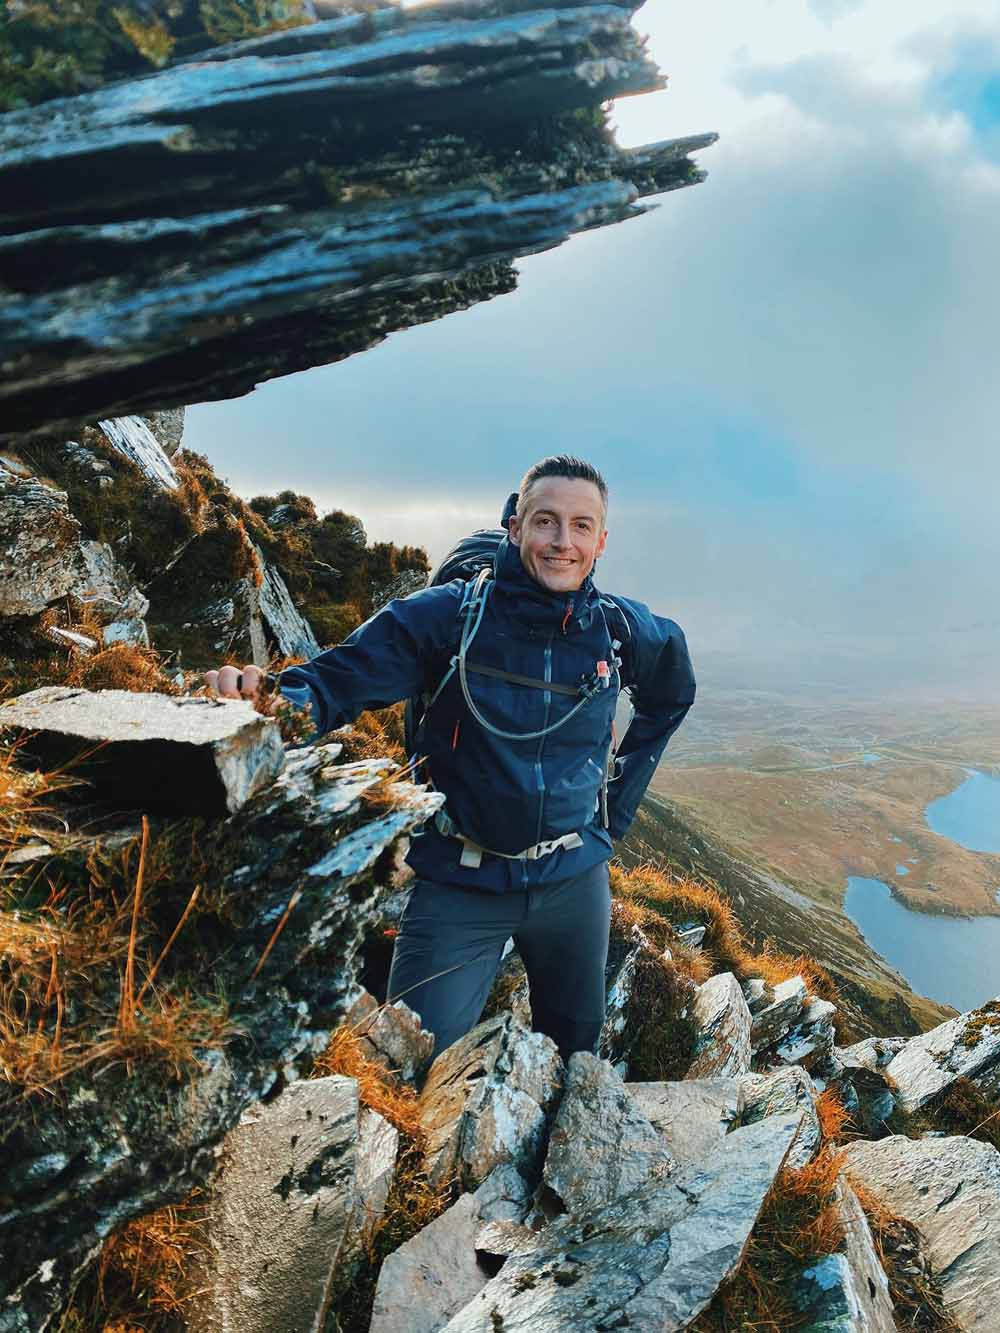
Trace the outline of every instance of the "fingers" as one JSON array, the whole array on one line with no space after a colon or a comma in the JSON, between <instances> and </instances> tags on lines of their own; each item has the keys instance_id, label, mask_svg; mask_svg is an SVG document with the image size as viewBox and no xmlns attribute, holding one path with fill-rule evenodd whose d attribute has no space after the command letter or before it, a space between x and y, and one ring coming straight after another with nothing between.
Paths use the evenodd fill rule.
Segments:
<instances>
[{"instance_id":1,"label":"fingers","mask_svg":"<svg viewBox=\"0 0 1000 1333\"><path fill-rule=\"evenodd\" d=\"M204 676L206 684L224 698L244 698L251 699L255 697L265 673L255 665L246 665L242 671L232 665L227 664L219 669L207 671Z\"/></svg>"}]
</instances>

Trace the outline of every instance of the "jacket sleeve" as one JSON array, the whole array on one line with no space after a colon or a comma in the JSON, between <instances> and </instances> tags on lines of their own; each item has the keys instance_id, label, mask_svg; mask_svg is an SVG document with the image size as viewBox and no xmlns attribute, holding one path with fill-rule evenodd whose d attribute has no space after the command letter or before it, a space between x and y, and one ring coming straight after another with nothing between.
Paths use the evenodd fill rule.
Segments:
<instances>
[{"instance_id":1,"label":"jacket sleeve","mask_svg":"<svg viewBox=\"0 0 1000 1333\"><path fill-rule=\"evenodd\" d=\"M616 839L623 837L634 819L637 809L670 737L683 721L695 698L695 680L684 634L675 622L655 615L639 602L616 598L631 627L631 641L627 650L629 658L629 679L625 682L632 695L634 715L617 751L616 776L608 787L609 833Z\"/></svg>"},{"instance_id":2,"label":"jacket sleeve","mask_svg":"<svg viewBox=\"0 0 1000 1333\"><path fill-rule=\"evenodd\" d=\"M421 693L427 682L427 673L457 639L457 617L463 586L459 581L419 591L388 603L339 645L325 651L307 663L287 668L279 676L280 693L298 706L310 706L318 735L353 721L363 710L380 708Z\"/></svg>"}]
</instances>

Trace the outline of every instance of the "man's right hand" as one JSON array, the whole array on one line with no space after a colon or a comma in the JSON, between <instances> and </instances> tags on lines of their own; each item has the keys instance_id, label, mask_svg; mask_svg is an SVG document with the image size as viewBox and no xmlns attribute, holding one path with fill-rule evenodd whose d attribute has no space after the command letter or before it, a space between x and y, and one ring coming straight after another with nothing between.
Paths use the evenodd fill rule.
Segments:
<instances>
[{"instance_id":1,"label":"man's right hand","mask_svg":"<svg viewBox=\"0 0 1000 1333\"><path fill-rule=\"evenodd\" d=\"M256 702L258 692L266 674L258 666L252 665L243 666L242 671L236 667L228 664L217 670L211 670L205 673L205 682L212 689L216 690L221 697L234 699L243 698Z\"/></svg>"}]
</instances>

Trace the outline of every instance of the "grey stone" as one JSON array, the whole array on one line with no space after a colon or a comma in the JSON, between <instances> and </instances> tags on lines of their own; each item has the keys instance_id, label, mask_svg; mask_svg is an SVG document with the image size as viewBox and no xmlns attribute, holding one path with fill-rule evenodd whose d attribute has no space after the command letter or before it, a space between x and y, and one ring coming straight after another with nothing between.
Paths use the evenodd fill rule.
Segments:
<instances>
[{"instance_id":1,"label":"grey stone","mask_svg":"<svg viewBox=\"0 0 1000 1333\"><path fill-rule=\"evenodd\" d=\"M836 1091L842 1102L866 1134L873 1137L879 1134L896 1106L896 1097L894 1089L884 1072L884 1068L879 1068L873 1058L871 1066L845 1059L841 1059L836 1073L829 1080L828 1085Z\"/></svg>"},{"instance_id":2,"label":"grey stone","mask_svg":"<svg viewBox=\"0 0 1000 1333\"><path fill-rule=\"evenodd\" d=\"M778 1040L798 1021L803 1010L807 992L806 984L801 976L796 976L780 983L774 987L771 1002L760 1008L752 1015L751 1032L751 1044L754 1053Z\"/></svg>"},{"instance_id":3,"label":"grey stone","mask_svg":"<svg viewBox=\"0 0 1000 1333\"><path fill-rule=\"evenodd\" d=\"M774 1114L784 1115L797 1110L802 1113L802 1125L789 1152L788 1165L799 1168L811 1160L820 1146L822 1135L818 1116L815 1106L815 1089L808 1072L799 1066L794 1065L765 1074L748 1073L741 1077L740 1085L744 1101L742 1124L752 1124Z\"/></svg>"},{"instance_id":4,"label":"grey stone","mask_svg":"<svg viewBox=\"0 0 1000 1333\"><path fill-rule=\"evenodd\" d=\"M913 1223L922 1234L933 1273L940 1283L945 1311L960 1328L988 1333L996 1328L1000 1287L1000 1154L992 1145L964 1137L925 1138L918 1141L895 1135L877 1142L855 1142L845 1147L844 1172L877 1195L890 1211Z\"/></svg>"},{"instance_id":5,"label":"grey stone","mask_svg":"<svg viewBox=\"0 0 1000 1333\"><path fill-rule=\"evenodd\" d=\"M512 1164L506 1163L494 1168L475 1192L480 1219L483 1224L495 1221L522 1223L530 1209L532 1192L528 1183Z\"/></svg>"},{"instance_id":6,"label":"grey stone","mask_svg":"<svg viewBox=\"0 0 1000 1333\"><path fill-rule=\"evenodd\" d=\"M484 1223L475 1234L475 1249L478 1255L484 1255L494 1259L499 1258L504 1259L516 1251L523 1251L536 1246L539 1234L527 1225L510 1220L497 1220Z\"/></svg>"},{"instance_id":7,"label":"grey stone","mask_svg":"<svg viewBox=\"0 0 1000 1333\"><path fill-rule=\"evenodd\" d=\"M139 416L124 416L118 418L103 420L99 423L101 431L113 448L137 467L155 487L165 490L175 490L180 484L180 479L167 455L143 418Z\"/></svg>"},{"instance_id":8,"label":"grey stone","mask_svg":"<svg viewBox=\"0 0 1000 1333\"><path fill-rule=\"evenodd\" d=\"M77 565L78 575L71 595L86 608L102 625L116 621L142 622L149 608L149 601L133 584L118 562L109 544L93 541L81 541Z\"/></svg>"},{"instance_id":9,"label":"grey stone","mask_svg":"<svg viewBox=\"0 0 1000 1333\"><path fill-rule=\"evenodd\" d=\"M885 1067L885 1073L897 1083L899 1104L904 1111L911 1113L942 1092L961 1076L988 1086L1000 1067L1000 996L985 1005L957 1016L920 1035L910 1038Z\"/></svg>"},{"instance_id":10,"label":"grey stone","mask_svg":"<svg viewBox=\"0 0 1000 1333\"><path fill-rule=\"evenodd\" d=\"M624 1086L639 1111L663 1138L678 1166L684 1166L707 1157L738 1120L743 1108L742 1081L736 1078L718 1077L674 1082L629 1083Z\"/></svg>"},{"instance_id":11,"label":"grey stone","mask_svg":"<svg viewBox=\"0 0 1000 1333\"><path fill-rule=\"evenodd\" d=\"M856 1064L872 1070L884 1068L907 1043L907 1037L870 1037L844 1048L835 1048L835 1053L845 1064Z\"/></svg>"},{"instance_id":12,"label":"grey stone","mask_svg":"<svg viewBox=\"0 0 1000 1333\"><path fill-rule=\"evenodd\" d=\"M345 1023L351 1027L365 1056L405 1081L413 1083L427 1066L433 1053L434 1035L423 1029L418 1015L401 999L390 1005L380 1005L367 991L363 991L346 1015Z\"/></svg>"},{"instance_id":13,"label":"grey stone","mask_svg":"<svg viewBox=\"0 0 1000 1333\"><path fill-rule=\"evenodd\" d=\"M772 1002L773 990L763 978L750 978L742 983L742 989L750 1011L753 1016Z\"/></svg>"},{"instance_id":14,"label":"grey stone","mask_svg":"<svg viewBox=\"0 0 1000 1333\"><path fill-rule=\"evenodd\" d=\"M605 1016L598 1043L598 1050L601 1056L612 1061L619 1073L624 1074L627 1067L628 1027L632 994L638 966L643 955L653 951L652 946L639 927L633 926L624 940L612 929L605 980L606 992Z\"/></svg>"},{"instance_id":15,"label":"grey stone","mask_svg":"<svg viewBox=\"0 0 1000 1333\"><path fill-rule=\"evenodd\" d=\"M691 1015L699 1027L695 1057L685 1076L689 1079L723 1076L737 1076L749 1070L751 1055L750 1037L751 1017L739 983L731 973L720 973L710 978L697 988Z\"/></svg>"},{"instance_id":16,"label":"grey stone","mask_svg":"<svg viewBox=\"0 0 1000 1333\"><path fill-rule=\"evenodd\" d=\"M896 1333L897 1327L887 1277L880 1261L866 1217L855 1192L844 1178L839 1177L836 1185L835 1204L845 1235L842 1251L822 1259L804 1272L797 1294L799 1306L812 1317L802 1333Z\"/></svg>"},{"instance_id":17,"label":"grey stone","mask_svg":"<svg viewBox=\"0 0 1000 1333\"><path fill-rule=\"evenodd\" d=\"M394 1175L399 1145L399 1131L382 1116L366 1106L361 1111L359 1119L354 1224L363 1228L369 1227L382 1217Z\"/></svg>"},{"instance_id":18,"label":"grey stone","mask_svg":"<svg viewBox=\"0 0 1000 1333\"><path fill-rule=\"evenodd\" d=\"M101 743L94 757L77 763L75 771L92 782L99 793L126 805L204 815L236 810L277 776L284 763L284 750L276 724L258 714L248 702L134 693L126 690L90 691L67 687L43 687L0 705L0 728L31 734L30 749L46 756L77 756Z\"/></svg>"},{"instance_id":19,"label":"grey stone","mask_svg":"<svg viewBox=\"0 0 1000 1333\"><path fill-rule=\"evenodd\" d=\"M185 411L184 406L178 408L152 412L145 414L144 419L152 434L168 457L173 456L181 446L183 434Z\"/></svg>"},{"instance_id":20,"label":"grey stone","mask_svg":"<svg viewBox=\"0 0 1000 1333\"><path fill-rule=\"evenodd\" d=\"M450 1333L561 1333L571 1329L629 1328L648 1333L674 1333L689 1326L741 1259L759 1210L799 1126L797 1116L776 1117L730 1133L707 1162L689 1167L669 1181L656 1180L602 1208L580 1217L559 1217L541 1233L534 1251L512 1254L495 1278L444 1327Z\"/></svg>"},{"instance_id":21,"label":"grey stone","mask_svg":"<svg viewBox=\"0 0 1000 1333\"><path fill-rule=\"evenodd\" d=\"M569 1060L564 1093L553 1124L543 1174L544 1181L571 1214L578 1215L598 1208L654 1179L668 1176L675 1162L666 1142L640 1110L609 1063L585 1052L576 1052Z\"/></svg>"},{"instance_id":22,"label":"grey stone","mask_svg":"<svg viewBox=\"0 0 1000 1333\"><path fill-rule=\"evenodd\" d=\"M282 655L310 659L318 655L320 647L310 626L294 605L284 580L259 549L255 547L261 572L261 582L256 591L259 613Z\"/></svg>"},{"instance_id":23,"label":"grey stone","mask_svg":"<svg viewBox=\"0 0 1000 1333\"><path fill-rule=\"evenodd\" d=\"M699 925L678 931L678 938L679 942L690 948L699 947L703 942L706 932L707 927L703 925Z\"/></svg>"},{"instance_id":24,"label":"grey stone","mask_svg":"<svg viewBox=\"0 0 1000 1333\"><path fill-rule=\"evenodd\" d=\"M79 523L69 513L66 494L32 478L21 478L5 470L0 472L0 617L33 616L43 612L49 604L69 594L77 578L76 563L81 531Z\"/></svg>"},{"instance_id":25,"label":"grey stone","mask_svg":"<svg viewBox=\"0 0 1000 1333\"><path fill-rule=\"evenodd\" d=\"M836 1014L836 1007L830 1002L813 997L809 997L798 1022L772 1050L773 1055L787 1064L801 1064L805 1069L822 1068L829 1062L834 1045L833 1019Z\"/></svg>"},{"instance_id":26,"label":"grey stone","mask_svg":"<svg viewBox=\"0 0 1000 1333\"><path fill-rule=\"evenodd\" d=\"M469 1188L480 1184L496 1166L511 1163L527 1176L537 1176L541 1166L547 1120L561 1089L563 1069L554 1043L544 1034L524 1031L509 1014L502 1014L477 1026L435 1059L420 1097L421 1122L427 1138L427 1168L430 1179L437 1184L455 1175Z\"/></svg>"},{"instance_id":27,"label":"grey stone","mask_svg":"<svg viewBox=\"0 0 1000 1333\"><path fill-rule=\"evenodd\" d=\"M319 1333L338 1261L354 1213L359 1105L355 1080L332 1077L292 1084L273 1102L250 1111L225 1141L222 1167L209 1196L205 1237L208 1248L198 1261L189 1325L209 1333L272 1333Z\"/></svg>"}]
</instances>

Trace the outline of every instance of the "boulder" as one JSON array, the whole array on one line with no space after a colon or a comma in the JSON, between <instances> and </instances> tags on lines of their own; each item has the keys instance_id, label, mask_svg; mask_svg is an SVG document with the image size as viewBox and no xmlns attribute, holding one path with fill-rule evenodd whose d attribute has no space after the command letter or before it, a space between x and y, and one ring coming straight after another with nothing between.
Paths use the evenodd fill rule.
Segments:
<instances>
[{"instance_id":1,"label":"boulder","mask_svg":"<svg viewBox=\"0 0 1000 1333\"><path fill-rule=\"evenodd\" d=\"M781 1039L798 1020L803 1010L807 992L806 984L799 975L779 983L774 989L770 1002L760 1007L752 1014L751 1031L751 1046L755 1053Z\"/></svg>"},{"instance_id":2,"label":"boulder","mask_svg":"<svg viewBox=\"0 0 1000 1333\"><path fill-rule=\"evenodd\" d=\"M763 978L750 978L742 983L742 990L752 1016L756 1014L771 1003L773 996L773 990Z\"/></svg>"},{"instance_id":3,"label":"boulder","mask_svg":"<svg viewBox=\"0 0 1000 1333\"><path fill-rule=\"evenodd\" d=\"M480 1184L496 1166L509 1162L529 1177L537 1177L541 1168L548 1117L562 1088L563 1067L555 1044L544 1034L525 1031L510 1014L502 1014L477 1026L435 1059L420 1098L420 1119L427 1138L427 1168L430 1179L438 1184L456 1174L467 1188Z\"/></svg>"},{"instance_id":4,"label":"boulder","mask_svg":"<svg viewBox=\"0 0 1000 1333\"><path fill-rule=\"evenodd\" d=\"M625 1087L635 1106L664 1140L678 1166L684 1166L706 1158L739 1120L743 1107L743 1095L741 1079L718 1077L673 1082L627 1083Z\"/></svg>"},{"instance_id":5,"label":"boulder","mask_svg":"<svg viewBox=\"0 0 1000 1333\"><path fill-rule=\"evenodd\" d=\"M414 1083L423 1072L431 1058L434 1046L433 1034L423 1029L419 1017L403 1000L381 1005L366 991L362 991L344 1019L352 1030L365 1056L406 1082Z\"/></svg>"},{"instance_id":6,"label":"boulder","mask_svg":"<svg viewBox=\"0 0 1000 1333\"><path fill-rule=\"evenodd\" d=\"M844 1064L862 1066L871 1070L880 1069L887 1065L907 1043L907 1037L876 1037L865 1039L845 1048L835 1047L834 1054Z\"/></svg>"},{"instance_id":7,"label":"boulder","mask_svg":"<svg viewBox=\"0 0 1000 1333\"><path fill-rule=\"evenodd\" d=\"M77 581L77 563L81 531L79 523L69 513L66 494L30 477L23 478L0 468L0 618L39 615L50 603L69 594Z\"/></svg>"},{"instance_id":8,"label":"boulder","mask_svg":"<svg viewBox=\"0 0 1000 1333\"><path fill-rule=\"evenodd\" d=\"M491 1274L476 1255L480 1237L487 1247L494 1243L504 1244L505 1228L515 1228L520 1237L520 1219L528 1205L528 1186L509 1165L496 1169L474 1194L464 1194L449 1208L384 1260L376 1290L369 1333L435 1333L485 1286Z\"/></svg>"},{"instance_id":9,"label":"boulder","mask_svg":"<svg viewBox=\"0 0 1000 1333\"><path fill-rule=\"evenodd\" d=\"M791 1295L808 1322L797 1326L801 1333L896 1333L897 1328L887 1277L878 1256L867 1220L855 1193L842 1176L837 1182L835 1204L845 1235L843 1248L839 1252L822 1257L803 1272Z\"/></svg>"},{"instance_id":10,"label":"boulder","mask_svg":"<svg viewBox=\"0 0 1000 1333\"><path fill-rule=\"evenodd\" d=\"M797 1111L802 1113L802 1124L789 1152L788 1165L798 1168L804 1165L813 1158L820 1145L822 1137L819 1120L815 1105L815 1088L807 1071L796 1065L766 1074L749 1073L740 1077L739 1084L744 1104L741 1119L742 1124L752 1124L774 1114L784 1115Z\"/></svg>"},{"instance_id":11,"label":"boulder","mask_svg":"<svg viewBox=\"0 0 1000 1333\"><path fill-rule=\"evenodd\" d=\"M287 587L277 570L268 562L261 549L255 548L262 579L255 591L259 616L263 619L265 634L275 643L282 656L310 659L320 654L320 646L308 622L295 607Z\"/></svg>"},{"instance_id":12,"label":"boulder","mask_svg":"<svg viewBox=\"0 0 1000 1333\"><path fill-rule=\"evenodd\" d=\"M394 1175L399 1145L399 1131L382 1116L370 1108L364 1106L359 1114L357 1164L355 1182L356 1191L353 1221L356 1230L363 1231L382 1217Z\"/></svg>"},{"instance_id":13,"label":"boulder","mask_svg":"<svg viewBox=\"0 0 1000 1333\"><path fill-rule=\"evenodd\" d=\"M707 1162L690 1166L669 1181L656 1179L611 1203L581 1216L561 1216L540 1233L534 1249L512 1253L497 1276L444 1327L448 1333L563 1333L567 1330L630 1328L649 1333L672 1333L687 1328L710 1301L723 1280L738 1266L764 1199L797 1132L799 1116L776 1117L730 1133Z\"/></svg>"},{"instance_id":14,"label":"boulder","mask_svg":"<svg viewBox=\"0 0 1000 1333\"><path fill-rule=\"evenodd\" d=\"M834 1044L833 1020L836 1015L836 1006L831 1002L814 997L808 997L798 1022L771 1050L775 1057L787 1064L798 1064L807 1069L822 1067L831 1055Z\"/></svg>"},{"instance_id":15,"label":"boulder","mask_svg":"<svg viewBox=\"0 0 1000 1333\"><path fill-rule=\"evenodd\" d=\"M193 1282L196 1291L186 1322L203 1333L273 1333L320 1333L335 1273L356 1209L355 1175L358 1165L358 1094L355 1080L335 1077L294 1083L272 1102L249 1111L225 1141L222 1166L209 1194L204 1232L206 1248L199 1256Z\"/></svg>"},{"instance_id":16,"label":"boulder","mask_svg":"<svg viewBox=\"0 0 1000 1333\"><path fill-rule=\"evenodd\" d=\"M710 978L696 989L692 1015L700 1028L695 1057L686 1074L687 1079L741 1075L749 1070L751 1055L750 1035L751 1017L739 983L731 973L720 973Z\"/></svg>"},{"instance_id":17,"label":"boulder","mask_svg":"<svg viewBox=\"0 0 1000 1333\"><path fill-rule=\"evenodd\" d=\"M131 808L208 815L234 811L276 778L284 763L284 750L276 723L255 712L250 702L135 693L124 690L91 691L63 686L41 688L0 705L0 732L30 734L29 751L51 763L75 759L74 772L89 781L101 797ZM85 761L79 758L85 751L93 752Z\"/></svg>"},{"instance_id":18,"label":"boulder","mask_svg":"<svg viewBox=\"0 0 1000 1333\"><path fill-rule=\"evenodd\" d=\"M827 1082L827 1086L834 1090L853 1118L866 1134L874 1137L879 1135L896 1107L895 1089L882 1069L842 1058L835 1073Z\"/></svg>"},{"instance_id":19,"label":"boulder","mask_svg":"<svg viewBox=\"0 0 1000 1333\"><path fill-rule=\"evenodd\" d=\"M665 1140L642 1113L609 1063L583 1051L572 1054L567 1068L565 1089L551 1131L543 1175L544 1182L574 1216L597 1209L653 1179L667 1177L675 1162Z\"/></svg>"},{"instance_id":20,"label":"boulder","mask_svg":"<svg viewBox=\"0 0 1000 1333\"><path fill-rule=\"evenodd\" d=\"M854 1142L844 1149L844 1172L877 1195L889 1211L914 1224L922 1234L933 1272L941 1286L944 1309L960 1329L987 1332L997 1327L998 1275L1000 1271L1000 1154L992 1145L965 1137L938 1137L916 1140L894 1136L875 1142Z\"/></svg>"},{"instance_id":21,"label":"boulder","mask_svg":"<svg viewBox=\"0 0 1000 1333\"><path fill-rule=\"evenodd\" d=\"M114 450L135 465L154 486L164 490L172 490L180 486L180 479L163 448L151 430L147 420L139 416L125 416L99 422L100 430Z\"/></svg>"},{"instance_id":22,"label":"boulder","mask_svg":"<svg viewBox=\"0 0 1000 1333\"><path fill-rule=\"evenodd\" d=\"M606 996L605 1017L598 1043L598 1050L602 1056L612 1061L620 1074L624 1074L627 1067L628 1026L633 992L641 959L644 954L655 952L652 945L638 926L631 926L623 936L615 928L615 918L613 913L605 980Z\"/></svg>"},{"instance_id":23,"label":"boulder","mask_svg":"<svg viewBox=\"0 0 1000 1333\"><path fill-rule=\"evenodd\" d=\"M168 457L173 456L181 446L184 427L185 407L176 408L147 413L143 418L150 431Z\"/></svg>"},{"instance_id":24,"label":"boulder","mask_svg":"<svg viewBox=\"0 0 1000 1333\"><path fill-rule=\"evenodd\" d=\"M957 1016L920 1035L910 1038L885 1066L885 1073L897 1084L899 1105L904 1112L915 1111L947 1088L959 1077L967 1078L978 1084L987 1095L1000 1095L1000 997L976 1009Z\"/></svg>"},{"instance_id":25,"label":"boulder","mask_svg":"<svg viewBox=\"0 0 1000 1333\"><path fill-rule=\"evenodd\" d=\"M78 578L70 594L74 600L87 608L90 615L102 625L104 643L125 642L148 646L149 638L145 620L150 602L134 584L119 564L111 547L105 542L81 541L77 563Z\"/></svg>"}]
</instances>

